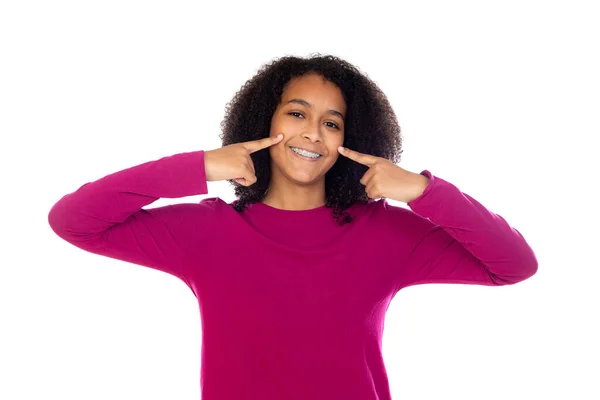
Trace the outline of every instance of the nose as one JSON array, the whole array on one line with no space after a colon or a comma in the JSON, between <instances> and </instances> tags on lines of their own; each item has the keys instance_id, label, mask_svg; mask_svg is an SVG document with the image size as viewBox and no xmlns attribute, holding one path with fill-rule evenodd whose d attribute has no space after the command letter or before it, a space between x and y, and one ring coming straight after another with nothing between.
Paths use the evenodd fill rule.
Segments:
<instances>
[{"instance_id":1,"label":"nose","mask_svg":"<svg viewBox=\"0 0 600 400\"><path fill-rule=\"evenodd\" d=\"M321 127L319 122L316 122L316 126L312 126L308 127L308 130L303 133L302 132L302 137L310 140L313 142L321 142L322 140Z\"/></svg>"},{"instance_id":2,"label":"nose","mask_svg":"<svg viewBox=\"0 0 600 400\"><path fill-rule=\"evenodd\" d=\"M312 142L318 143L321 142L321 136L318 134L314 134L309 133L301 135Z\"/></svg>"}]
</instances>

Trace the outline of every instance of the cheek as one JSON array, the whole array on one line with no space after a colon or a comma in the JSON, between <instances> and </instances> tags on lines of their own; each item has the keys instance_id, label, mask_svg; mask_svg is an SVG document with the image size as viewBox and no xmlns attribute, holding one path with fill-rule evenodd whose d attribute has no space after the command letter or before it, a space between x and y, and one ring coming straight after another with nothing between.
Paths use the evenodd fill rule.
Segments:
<instances>
[{"instance_id":1,"label":"cheek","mask_svg":"<svg viewBox=\"0 0 600 400\"><path fill-rule=\"evenodd\" d=\"M339 138L335 138L337 139L332 141L328 144L329 153L335 155L337 159L340 155L338 151L339 146L343 146L344 143L343 136Z\"/></svg>"},{"instance_id":2,"label":"cheek","mask_svg":"<svg viewBox=\"0 0 600 400\"><path fill-rule=\"evenodd\" d=\"M271 130L272 132L277 131L281 131L292 130L290 129L294 127L294 122L293 117L281 115L277 115L272 118L271 123Z\"/></svg>"},{"instance_id":3,"label":"cheek","mask_svg":"<svg viewBox=\"0 0 600 400\"><path fill-rule=\"evenodd\" d=\"M279 144L269 147L269 154L272 161L278 161L282 159L284 153L286 148L284 143L279 143Z\"/></svg>"}]
</instances>

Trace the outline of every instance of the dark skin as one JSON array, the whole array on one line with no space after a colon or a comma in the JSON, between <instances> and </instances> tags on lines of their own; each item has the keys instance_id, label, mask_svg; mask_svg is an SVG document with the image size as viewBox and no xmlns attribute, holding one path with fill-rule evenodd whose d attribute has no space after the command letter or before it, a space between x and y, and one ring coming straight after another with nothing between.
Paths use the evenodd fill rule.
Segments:
<instances>
[{"instance_id":1,"label":"dark skin","mask_svg":"<svg viewBox=\"0 0 600 400\"><path fill-rule=\"evenodd\" d=\"M407 203L412 201L421 196L429 183L429 178L423 175L406 170L383 158L357 152L340 146L338 150L340 153L354 161L369 167L359 182L364 185L368 197L372 199L385 198Z\"/></svg>"},{"instance_id":2,"label":"dark skin","mask_svg":"<svg viewBox=\"0 0 600 400\"><path fill-rule=\"evenodd\" d=\"M365 187L368 197L373 199L386 198L407 203L422 195L430 180L425 176L405 170L386 159L365 154L341 147L344 141L344 120L347 106L338 87L317 75L305 75L291 80L282 95L282 100L273 114L270 133L271 138L283 132L283 140L269 148L272 174L268 191L264 198L263 203L276 208L288 210L304 210L316 208L326 204L325 185L325 174L335 164L340 154L369 167L360 181ZM291 147L301 148L323 155L314 161L302 159L293 152ZM290 103L291 99L301 99L309 104L303 104L295 101Z\"/></svg>"},{"instance_id":3,"label":"dark skin","mask_svg":"<svg viewBox=\"0 0 600 400\"><path fill-rule=\"evenodd\" d=\"M271 163L271 178L268 191L262 202L278 209L295 210L303 210L316 208L326 204L325 185L325 174L335 163L340 155L337 148L344 143L344 120L347 106L340 90L337 86L317 75L308 75L291 80L282 94L281 100L272 117L270 135L273 137L280 133L284 133L284 139L279 143L269 148ZM323 155L315 161L304 160L293 152L290 146L302 148ZM293 99L302 99L310 105L288 102Z\"/></svg>"}]
</instances>

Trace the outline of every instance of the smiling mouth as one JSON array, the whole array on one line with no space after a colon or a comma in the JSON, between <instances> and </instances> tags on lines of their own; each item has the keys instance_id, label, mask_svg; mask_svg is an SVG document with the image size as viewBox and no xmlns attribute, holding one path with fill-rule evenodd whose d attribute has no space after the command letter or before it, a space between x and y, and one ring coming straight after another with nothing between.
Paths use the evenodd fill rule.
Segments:
<instances>
[{"instance_id":1,"label":"smiling mouth","mask_svg":"<svg viewBox=\"0 0 600 400\"><path fill-rule=\"evenodd\" d=\"M290 149L294 155L304 160L311 161L315 161L323 157L321 154L306 151L306 150L301 149L290 146Z\"/></svg>"}]
</instances>

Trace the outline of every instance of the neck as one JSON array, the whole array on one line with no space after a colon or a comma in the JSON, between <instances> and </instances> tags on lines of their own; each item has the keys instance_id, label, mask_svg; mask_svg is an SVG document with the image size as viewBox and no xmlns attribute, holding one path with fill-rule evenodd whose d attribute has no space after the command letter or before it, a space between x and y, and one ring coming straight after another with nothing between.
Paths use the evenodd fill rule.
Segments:
<instances>
[{"instance_id":1,"label":"neck","mask_svg":"<svg viewBox=\"0 0 600 400\"><path fill-rule=\"evenodd\" d=\"M294 185L290 184L283 187L283 185L276 185L272 181L265 196L261 202L272 207L284 210L307 210L317 208L326 204L324 181L306 185Z\"/></svg>"}]
</instances>

